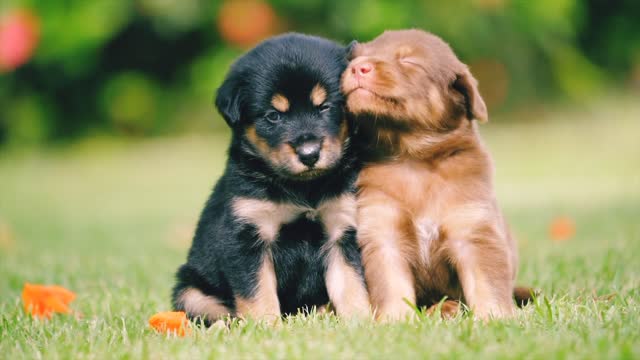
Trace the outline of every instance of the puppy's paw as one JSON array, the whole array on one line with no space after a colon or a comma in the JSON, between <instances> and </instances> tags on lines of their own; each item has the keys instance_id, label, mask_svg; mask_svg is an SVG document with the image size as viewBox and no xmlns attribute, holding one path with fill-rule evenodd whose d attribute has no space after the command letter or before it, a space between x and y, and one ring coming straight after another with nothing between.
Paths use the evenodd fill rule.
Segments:
<instances>
[{"instance_id":1,"label":"puppy's paw","mask_svg":"<svg viewBox=\"0 0 640 360\"><path fill-rule=\"evenodd\" d=\"M393 304L389 304L383 307L378 308L375 312L375 318L378 322L383 323L390 323L394 322L411 320L416 317L417 314L414 308L410 305L403 301Z\"/></svg>"}]
</instances>

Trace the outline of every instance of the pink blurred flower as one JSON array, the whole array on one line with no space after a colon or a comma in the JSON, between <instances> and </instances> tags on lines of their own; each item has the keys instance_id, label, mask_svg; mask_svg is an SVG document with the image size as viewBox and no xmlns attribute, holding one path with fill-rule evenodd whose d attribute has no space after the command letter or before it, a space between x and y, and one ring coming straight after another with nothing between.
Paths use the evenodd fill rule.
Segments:
<instances>
[{"instance_id":1,"label":"pink blurred flower","mask_svg":"<svg viewBox=\"0 0 640 360\"><path fill-rule=\"evenodd\" d=\"M32 57L38 43L40 32L40 22L38 16L30 10L22 9L17 9L9 12L0 17L0 72L6 72L14 70L25 63Z\"/></svg>"}]
</instances>

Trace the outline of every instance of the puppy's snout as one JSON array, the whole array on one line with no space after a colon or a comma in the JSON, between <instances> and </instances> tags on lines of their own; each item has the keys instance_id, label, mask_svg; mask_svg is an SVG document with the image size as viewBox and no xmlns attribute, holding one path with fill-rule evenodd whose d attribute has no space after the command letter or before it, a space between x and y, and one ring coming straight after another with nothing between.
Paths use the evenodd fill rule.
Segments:
<instances>
[{"instance_id":1,"label":"puppy's snout","mask_svg":"<svg viewBox=\"0 0 640 360\"><path fill-rule=\"evenodd\" d=\"M312 140L308 140L301 143L294 148L297 155L300 161L305 165L311 168L315 165L319 158L322 145L322 139L316 139Z\"/></svg>"},{"instance_id":2,"label":"puppy's snout","mask_svg":"<svg viewBox=\"0 0 640 360\"><path fill-rule=\"evenodd\" d=\"M359 77L366 76L372 72L374 67L372 63L368 62L363 62L361 63L355 64L351 66L351 73L356 76Z\"/></svg>"}]
</instances>

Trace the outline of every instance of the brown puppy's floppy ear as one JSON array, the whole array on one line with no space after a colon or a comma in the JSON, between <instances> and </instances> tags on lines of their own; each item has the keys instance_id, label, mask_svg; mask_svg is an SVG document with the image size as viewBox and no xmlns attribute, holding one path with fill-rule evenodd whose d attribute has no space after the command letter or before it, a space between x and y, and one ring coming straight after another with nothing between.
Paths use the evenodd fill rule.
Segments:
<instances>
[{"instance_id":1,"label":"brown puppy's floppy ear","mask_svg":"<svg viewBox=\"0 0 640 360\"><path fill-rule=\"evenodd\" d=\"M486 105L479 92L478 87L478 82L472 75L466 66L465 66L463 71L457 74L453 84L453 88L464 96L467 116L469 120L476 119L480 122L483 123L488 121L488 114Z\"/></svg>"},{"instance_id":2,"label":"brown puppy's floppy ear","mask_svg":"<svg viewBox=\"0 0 640 360\"><path fill-rule=\"evenodd\" d=\"M352 60L353 58L353 52L357 45L359 44L358 41L354 40L347 45L346 50L346 59L348 60Z\"/></svg>"}]
</instances>

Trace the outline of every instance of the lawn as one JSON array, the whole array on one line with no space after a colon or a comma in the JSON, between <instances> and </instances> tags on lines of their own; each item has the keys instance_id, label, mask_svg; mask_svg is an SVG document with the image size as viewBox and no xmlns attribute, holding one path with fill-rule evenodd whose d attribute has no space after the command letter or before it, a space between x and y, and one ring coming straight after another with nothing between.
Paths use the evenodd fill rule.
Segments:
<instances>
[{"instance_id":1,"label":"lawn","mask_svg":"<svg viewBox=\"0 0 640 360\"><path fill-rule=\"evenodd\" d=\"M433 356L459 358L640 358L640 130L640 101L624 97L590 105L522 113L518 122L492 121L481 130L495 158L497 194L520 244L521 263L518 283L536 286L544 292L534 304L520 311L514 320L481 323L466 315L446 322L435 317L390 325L379 325L368 322L345 322L328 315L295 316L275 328L255 323L234 324L230 329L197 329L190 337L176 338L155 334L147 325L148 318L157 311L168 310L174 270L184 261L195 221L214 182L223 169L227 135L187 136L134 142L95 138L66 146L32 151L0 151L0 358L325 358L425 358ZM23 313L20 295L24 282L61 284L79 294L72 307L82 316L55 316L51 321L38 321ZM558 217L569 217L576 225L576 235L565 241L552 241L548 225Z\"/></svg>"}]
</instances>

